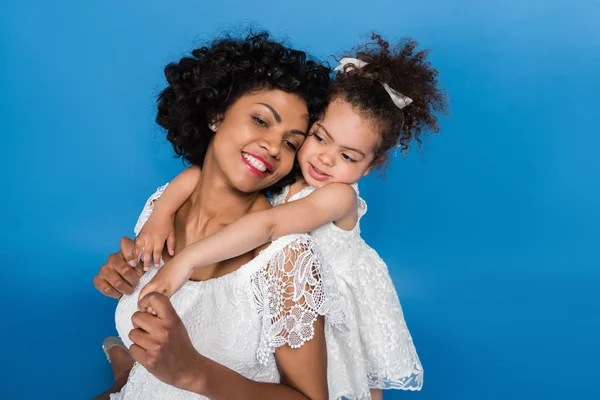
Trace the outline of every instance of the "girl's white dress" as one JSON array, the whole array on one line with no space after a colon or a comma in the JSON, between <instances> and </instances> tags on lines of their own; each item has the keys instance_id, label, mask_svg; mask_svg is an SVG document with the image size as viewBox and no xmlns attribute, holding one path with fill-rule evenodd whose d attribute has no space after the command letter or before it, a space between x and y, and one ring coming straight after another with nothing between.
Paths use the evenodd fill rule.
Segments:
<instances>
[{"instance_id":1,"label":"girl's white dress","mask_svg":"<svg viewBox=\"0 0 600 400\"><path fill-rule=\"evenodd\" d=\"M404 318L399 299L385 263L373 249L367 245L360 235L360 228L359 221L351 231L343 230L331 222L310 233L326 263L330 265L345 304L345 314L348 331L326 327L326 335L328 355L328 378L331 398L369 399L369 388L415 390L421 389L423 382L423 370ZM306 197L316 189L308 186L288 200L293 201ZM274 205L284 203L289 191L289 186L280 194L270 199ZM363 199L359 197L359 219L368 211ZM355 183L354 188L358 196L358 188Z\"/></svg>"},{"instance_id":2,"label":"girl's white dress","mask_svg":"<svg viewBox=\"0 0 600 400\"><path fill-rule=\"evenodd\" d=\"M314 332L313 324L318 315L326 315L328 329L334 329L331 324L343 326L343 306L330 270L315 251L314 240L308 235L289 235L275 241L255 258L235 271L222 277L200 282L189 281L171 299L173 306L183 322L194 346L201 354L228 367L253 380L264 382L280 382L274 355L275 348L286 344L296 348L313 338ZM111 399L162 400L202 399L203 397L165 384L153 376L142 366L136 363L131 372L127 383L119 393L111 395ZM140 291L156 273L157 269L153 267L143 276L133 295L121 297L116 310L116 327L123 342L129 347L131 343L128 334L133 329L131 317L136 310ZM136 235L152 212L154 201L162 195L163 186L148 200L136 226Z\"/></svg>"}]
</instances>

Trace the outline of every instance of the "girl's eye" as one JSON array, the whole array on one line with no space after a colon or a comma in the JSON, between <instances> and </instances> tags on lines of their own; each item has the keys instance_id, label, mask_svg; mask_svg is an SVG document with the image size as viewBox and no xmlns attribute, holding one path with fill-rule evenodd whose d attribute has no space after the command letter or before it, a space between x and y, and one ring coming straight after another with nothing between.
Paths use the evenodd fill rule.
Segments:
<instances>
[{"instance_id":1,"label":"girl's eye","mask_svg":"<svg viewBox=\"0 0 600 400\"><path fill-rule=\"evenodd\" d=\"M325 140L316 133L313 133L313 135L315 138L319 143L323 143L324 141Z\"/></svg>"},{"instance_id":2,"label":"girl's eye","mask_svg":"<svg viewBox=\"0 0 600 400\"><path fill-rule=\"evenodd\" d=\"M343 156L344 160L352 162L356 162L355 160L348 155L344 153L342 153L342 158Z\"/></svg>"},{"instance_id":3,"label":"girl's eye","mask_svg":"<svg viewBox=\"0 0 600 400\"><path fill-rule=\"evenodd\" d=\"M286 146L288 146L288 148L295 152L298 149L296 145L293 143L289 141L285 141Z\"/></svg>"},{"instance_id":4,"label":"girl's eye","mask_svg":"<svg viewBox=\"0 0 600 400\"><path fill-rule=\"evenodd\" d=\"M268 125L266 121L258 117L252 116L253 121L258 125L262 127L267 127Z\"/></svg>"}]
</instances>

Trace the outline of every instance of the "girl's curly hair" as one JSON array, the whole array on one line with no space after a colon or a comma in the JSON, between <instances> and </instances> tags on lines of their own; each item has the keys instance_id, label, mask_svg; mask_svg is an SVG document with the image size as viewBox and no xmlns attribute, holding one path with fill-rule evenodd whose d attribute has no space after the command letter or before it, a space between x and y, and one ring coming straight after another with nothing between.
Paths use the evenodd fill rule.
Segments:
<instances>
[{"instance_id":1,"label":"girl's curly hair","mask_svg":"<svg viewBox=\"0 0 600 400\"><path fill-rule=\"evenodd\" d=\"M330 81L330 69L308 58L304 52L289 48L278 42L269 39L269 33L250 34L243 38L228 37L216 39L209 45L193 50L191 57L184 57L179 62L169 64L165 69L165 75L168 85L159 95L156 122L167 131L167 138L171 143L177 156L190 163L202 167L208 146L214 134L207 125L217 116L224 114L231 105L243 95L261 90L279 89L297 95L306 101L312 123L322 112L327 103L328 90ZM293 181L293 177L297 171L293 172L269 190L276 192Z\"/></svg>"},{"instance_id":2,"label":"girl's curly hair","mask_svg":"<svg viewBox=\"0 0 600 400\"><path fill-rule=\"evenodd\" d=\"M338 74L332 82L330 93L330 100L342 99L349 102L356 111L373 121L380 134L380 141L376 149L374 164L383 164L387 158L385 153L396 146L400 147L403 154L408 152L413 138L421 146L420 135L424 132L435 133L439 131L436 113L444 113L447 108L447 96L438 86L438 72L427 60L428 50L416 50L418 44L414 40L405 39L392 48L379 34L372 33L372 42L355 48L353 52L344 56L356 58L367 63L363 68L355 68L351 65L346 65L343 73ZM412 103L400 110L394 103L381 83L387 83L391 88L412 99Z\"/></svg>"}]
</instances>

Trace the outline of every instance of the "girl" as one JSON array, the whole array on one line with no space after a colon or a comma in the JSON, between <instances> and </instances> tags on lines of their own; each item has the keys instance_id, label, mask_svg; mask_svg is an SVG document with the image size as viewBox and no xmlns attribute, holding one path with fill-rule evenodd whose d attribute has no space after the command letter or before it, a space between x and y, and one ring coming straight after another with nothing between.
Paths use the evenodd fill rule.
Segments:
<instances>
[{"instance_id":1,"label":"girl","mask_svg":"<svg viewBox=\"0 0 600 400\"><path fill-rule=\"evenodd\" d=\"M373 397L381 397L381 389L419 390L422 386L422 368L404 319L400 304L385 263L360 237L359 219L366 213L366 204L358 195L357 181L387 160L386 152L399 146L404 154L413 138L420 144L419 136L424 129L434 133L439 130L434 112L445 111L446 98L437 85L437 71L426 61L427 51L416 51L417 43L408 39L392 49L378 34L371 37L376 42L358 48L354 55L342 59L329 93L329 104L324 114L312 127L309 136L298 153L297 161L301 174L296 181L271 199L276 208L248 214L218 232L191 245L162 267L151 282L142 290L141 296L155 291L171 296L188 280L193 272L206 265L236 256L287 234L310 232L327 262L331 265L345 301L345 310L349 331L326 329L328 360L328 379L331 398L369 398L369 388ZM168 253L172 253L174 243L171 222L172 216L188 196L198 177L199 170L190 167L173 181L156 206L153 214L136 239L136 252L130 256L132 263L145 252L158 264L166 240ZM260 156L249 153L245 155L248 170L260 176L269 172L272 166ZM144 259L145 268L151 264L149 256ZM268 121L258 120L258 124L268 126Z\"/></svg>"}]
</instances>

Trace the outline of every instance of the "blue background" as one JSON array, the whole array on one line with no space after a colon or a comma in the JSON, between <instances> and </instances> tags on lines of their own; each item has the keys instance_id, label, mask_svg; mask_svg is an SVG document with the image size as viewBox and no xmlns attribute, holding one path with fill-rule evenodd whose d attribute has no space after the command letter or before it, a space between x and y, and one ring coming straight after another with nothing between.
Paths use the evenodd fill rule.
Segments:
<instances>
[{"instance_id":1,"label":"blue background","mask_svg":"<svg viewBox=\"0 0 600 400\"><path fill-rule=\"evenodd\" d=\"M114 300L102 296L93 289L92 278L122 235L129 235L147 195L182 169L154 121L156 95L164 84L162 68L223 29L251 21L323 59L361 42L373 28L390 40L410 35L432 50L431 57L453 102L451 116L442 122L443 132L427 140L422 151L394 159L384 181L371 175L360 186L370 208L363 225L364 236L388 262L426 372L422 393L386 392L386 398L455 399L600 399L597 376L600 276L597 245L600 232L600 164L597 160L600 77L600 4L596 1L504 1L500 2L456 1L245 1L223 0L219 2L138 0L90 2L73 1L3 0L0 11L0 156L1 212L0 247L2 312L0 380L4 399L90 398L112 384L109 366L99 346L104 337L114 333Z\"/></svg>"}]
</instances>

